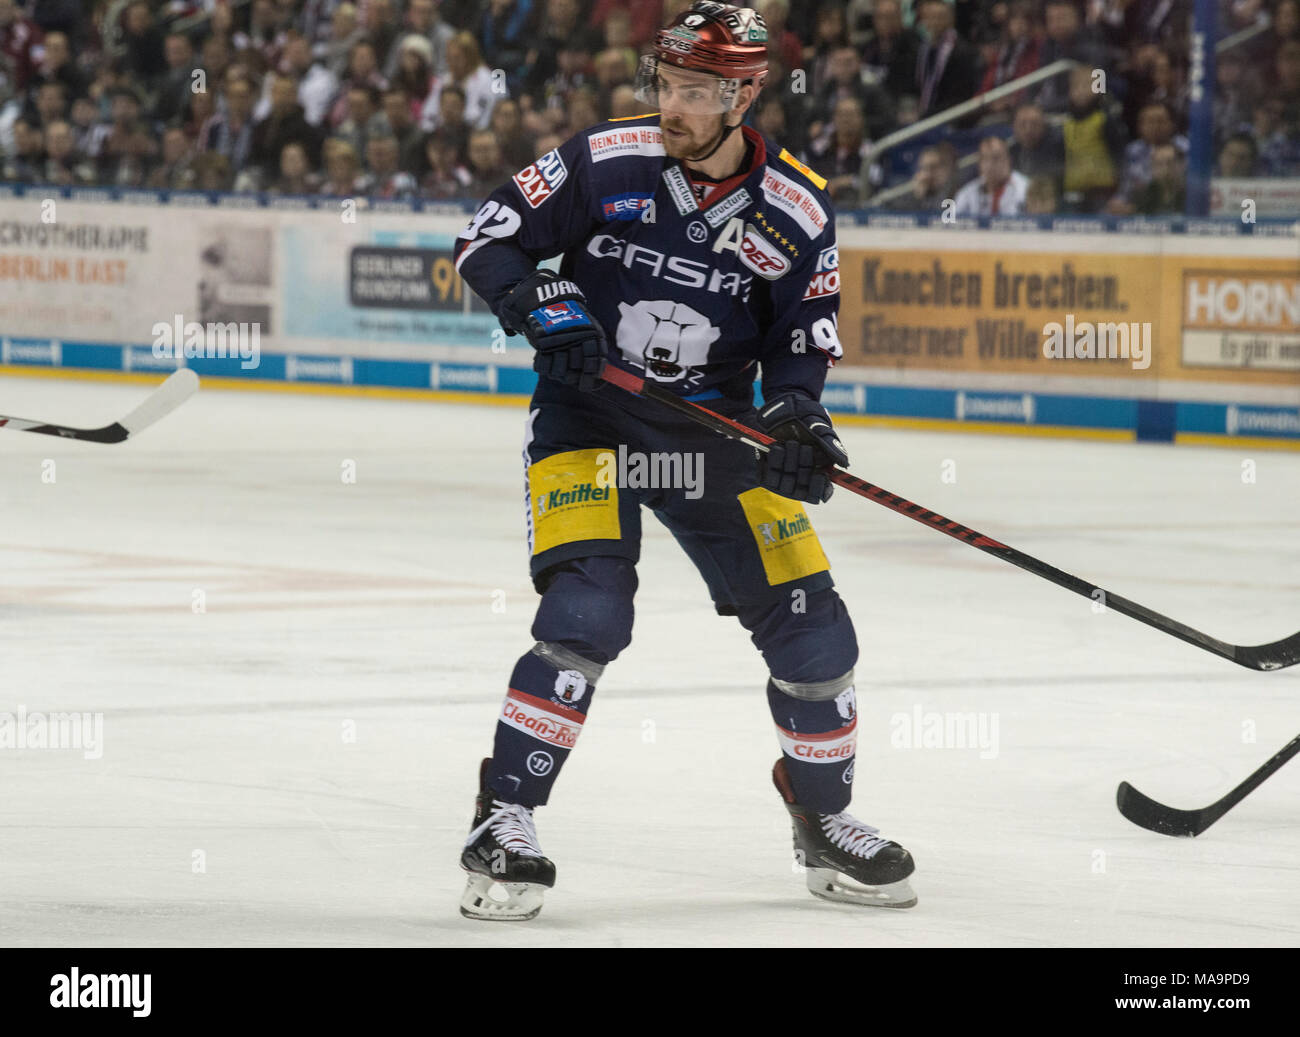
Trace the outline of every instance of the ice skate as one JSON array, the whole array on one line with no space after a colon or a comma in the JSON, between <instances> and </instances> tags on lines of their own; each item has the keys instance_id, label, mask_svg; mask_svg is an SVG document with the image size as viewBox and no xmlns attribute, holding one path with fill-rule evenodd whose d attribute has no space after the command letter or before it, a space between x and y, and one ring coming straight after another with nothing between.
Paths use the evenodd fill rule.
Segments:
<instances>
[{"instance_id":1,"label":"ice skate","mask_svg":"<svg viewBox=\"0 0 1300 1037\"><path fill-rule=\"evenodd\" d=\"M522 921L535 918L541 909L545 890L555 884L556 866L540 852L531 808L502 801L487 785L487 776L491 760L485 759L481 766L480 783L472 829L467 839L461 860L462 867L470 873L460 906L461 913L467 917L482 920Z\"/></svg>"},{"instance_id":2,"label":"ice skate","mask_svg":"<svg viewBox=\"0 0 1300 1037\"><path fill-rule=\"evenodd\" d=\"M808 891L826 900L863 906L905 908L914 907L918 899L907 881L915 867L912 857L903 847L880 836L878 830L842 812L828 815L806 809L797 803L784 760L780 758L773 768L773 780L791 816L796 859L806 868Z\"/></svg>"}]
</instances>

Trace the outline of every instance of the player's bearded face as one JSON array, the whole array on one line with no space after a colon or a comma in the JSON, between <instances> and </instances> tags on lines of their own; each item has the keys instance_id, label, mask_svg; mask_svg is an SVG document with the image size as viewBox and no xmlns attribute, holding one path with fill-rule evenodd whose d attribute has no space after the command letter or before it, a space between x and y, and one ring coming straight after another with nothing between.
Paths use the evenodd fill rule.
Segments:
<instances>
[{"instance_id":1,"label":"player's bearded face","mask_svg":"<svg viewBox=\"0 0 1300 1037\"><path fill-rule=\"evenodd\" d=\"M720 115L688 115L664 112L661 116L661 127L665 152L671 158L686 160L703 153L712 147L723 127L724 117Z\"/></svg>"}]
</instances>

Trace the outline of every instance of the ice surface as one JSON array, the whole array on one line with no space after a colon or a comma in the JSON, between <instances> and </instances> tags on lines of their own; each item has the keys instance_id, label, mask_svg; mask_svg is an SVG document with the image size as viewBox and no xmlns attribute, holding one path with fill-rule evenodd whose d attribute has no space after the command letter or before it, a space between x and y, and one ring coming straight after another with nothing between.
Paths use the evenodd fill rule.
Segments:
<instances>
[{"instance_id":1,"label":"ice surface","mask_svg":"<svg viewBox=\"0 0 1300 1037\"><path fill-rule=\"evenodd\" d=\"M102 712L103 758L72 750L0 750L0 943L48 945L1147 945L1295 945L1300 939L1300 763L1283 770L1198 840L1171 840L1131 827L1112 804L1121 778L1173 806L1201 806L1219 797L1297 733L1300 671L1254 674L1134 623L843 491L812 514L860 633L860 733L854 813L907 845L917 859L918 908L894 913L817 902L792 867L786 816L767 775L778 752L764 698L764 666L736 621L715 617L699 578L661 526L646 521L634 645L606 671L582 739L537 826L560 880L533 924L476 923L459 917L459 851L510 666L527 646L534 603L522 541L521 408L206 390L137 440L113 448L0 431L0 710ZM1115 591L1231 642L1266 642L1300 629L1300 454L842 428L856 473ZM143 386L0 377L0 412L89 426L117 419L148 391ZM897 718L917 711L997 716L998 750L896 748ZM1243 460L1257 465L1257 482L1242 482ZM955 461L956 483L941 481L944 460Z\"/></svg>"}]
</instances>

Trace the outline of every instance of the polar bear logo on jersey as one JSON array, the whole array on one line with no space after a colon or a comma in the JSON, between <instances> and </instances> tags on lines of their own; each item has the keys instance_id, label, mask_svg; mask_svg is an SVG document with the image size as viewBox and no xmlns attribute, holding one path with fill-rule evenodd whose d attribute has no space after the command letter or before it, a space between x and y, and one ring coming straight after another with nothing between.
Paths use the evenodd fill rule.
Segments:
<instances>
[{"instance_id":1,"label":"polar bear logo on jersey","mask_svg":"<svg viewBox=\"0 0 1300 1037\"><path fill-rule=\"evenodd\" d=\"M569 669L558 672L554 687L554 695L563 702L572 704L581 700L587 689L587 682L584 676L578 671Z\"/></svg>"},{"instance_id":2,"label":"polar bear logo on jersey","mask_svg":"<svg viewBox=\"0 0 1300 1037\"><path fill-rule=\"evenodd\" d=\"M773 531L774 523L770 522L758 524L758 529L764 540L763 546L776 545L777 541Z\"/></svg>"},{"instance_id":3,"label":"polar bear logo on jersey","mask_svg":"<svg viewBox=\"0 0 1300 1037\"><path fill-rule=\"evenodd\" d=\"M638 366L643 366L648 377L660 382L690 381L695 373L693 369L707 364L710 347L722 334L705 316L686 304L667 300L644 300L633 304L619 303L621 317L617 331L617 345L626 358Z\"/></svg>"}]
</instances>

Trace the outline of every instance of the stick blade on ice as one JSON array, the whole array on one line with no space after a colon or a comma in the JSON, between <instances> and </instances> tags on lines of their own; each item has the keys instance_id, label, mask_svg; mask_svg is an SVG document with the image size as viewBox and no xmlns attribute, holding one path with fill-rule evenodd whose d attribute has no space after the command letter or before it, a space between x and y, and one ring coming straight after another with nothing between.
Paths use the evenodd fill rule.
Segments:
<instances>
[{"instance_id":1,"label":"stick blade on ice","mask_svg":"<svg viewBox=\"0 0 1300 1037\"><path fill-rule=\"evenodd\" d=\"M128 435L134 435L165 417L196 392L200 383L197 374L189 368L181 368L168 377L162 385L136 408L119 422Z\"/></svg>"},{"instance_id":2,"label":"stick blade on ice","mask_svg":"<svg viewBox=\"0 0 1300 1037\"><path fill-rule=\"evenodd\" d=\"M1182 810L1168 807L1155 801L1125 781L1118 786L1116 800L1117 807L1125 818L1142 828L1160 834L1177 837L1193 837L1199 834L1207 827L1205 810Z\"/></svg>"}]
</instances>

